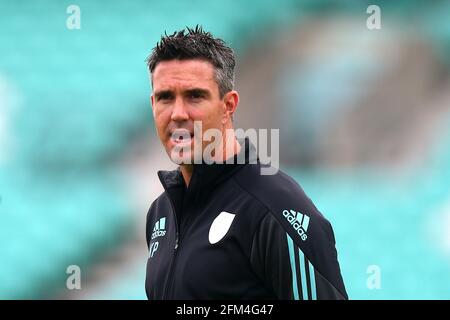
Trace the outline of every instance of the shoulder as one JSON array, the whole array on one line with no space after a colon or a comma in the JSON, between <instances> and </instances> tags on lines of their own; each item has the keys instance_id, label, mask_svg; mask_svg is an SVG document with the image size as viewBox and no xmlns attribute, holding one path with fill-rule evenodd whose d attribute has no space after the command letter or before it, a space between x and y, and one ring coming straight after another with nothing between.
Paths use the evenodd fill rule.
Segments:
<instances>
[{"instance_id":1,"label":"shoulder","mask_svg":"<svg viewBox=\"0 0 450 320\"><path fill-rule=\"evenodd\" d=\"M167 194L166 191L164 191L152 202L149 209L147 213L147 221L151 216L151 215L155 213L155 211L156 211L162 207L167 206L165 205L170 205L169 199Z\"/></svg>"},{"instance_id":2,"label":"shoulder","mask_svg":"<svg viewBox=\"0 0 450 320\"><path fill-rule=\"evenodd\" d=\"M260 170L261 166L258 164L253 165L248 165L239 172L234 178L237 183L254 199L259 202L267 209L266 214L273 216L265 221L276 221L293 240L299 246L307 252L314 249L317 245L334 245L334 236L330 222L324 216L317 208L298 183L291 177L280 170L275 175L262 175Z\"/></svg>"},{"instance_id":3,"label":"shoulder","mask_svg":"<svg viewBox=\"0 0 450 320\"><path fill-rule=\"evenodd\" d=\"M258 228L261 241L274 250L280 250L279 243L284 242L289 246L298 247L307 260L311 262L318 273L346 296L339 265L334 234L331 224L318 209L296 181L282 171L278 171L275 175L265 176L260 174L259 165L249 165L240 172L235 178L236 182L244 189L257 201L261 203L268 209Z\"/></svg>"},{"instance_id":4,"label":"shoulder","mask_svg":"<svg viewBox=\"0 0 450 320\"><path fill-rule=\"evenodd\" d=\"M244 167L238 174L234 176L236 182L252 197L263 204L272 214L286 214L285 210L294 210L299 211L304 214L308 214L314 216L318 219L325 219L316 207L312 201L306 194L300 185L290 176L280 170L272 175L262 175L259 164L252 164Z\"/></svg>"}]
</instances>

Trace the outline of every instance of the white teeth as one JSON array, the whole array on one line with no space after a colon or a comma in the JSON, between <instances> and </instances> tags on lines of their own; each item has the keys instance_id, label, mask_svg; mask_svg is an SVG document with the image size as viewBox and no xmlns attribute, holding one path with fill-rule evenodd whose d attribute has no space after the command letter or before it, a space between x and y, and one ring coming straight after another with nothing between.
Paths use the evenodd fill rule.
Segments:
<instances>
[{"instance_id":1,"label":"white teeth","mask_svg":"<svg viewBox=\"0 0 450 320\"><path fill-rule=\"evenodd\" d=\"M172 136L172 140L176 143L184 143L182 144L189 143L191 140L191 136L187 135L189 136L184 135L180 136L181 135L174 135L176 136Z\"/></svg>"},{"instance_id":2,"label":"white teeth","mask_svg":"<svg viewBox=\"0 0 450 320\"><path fill-rule=\"evenodd\" d=\"M171 132L171 136L170 138L175 144L186 145L190 144L193 138L193 135L190 130L182 128L178 128L180 129L175 129Z\"/></svg>"}]
</instances>

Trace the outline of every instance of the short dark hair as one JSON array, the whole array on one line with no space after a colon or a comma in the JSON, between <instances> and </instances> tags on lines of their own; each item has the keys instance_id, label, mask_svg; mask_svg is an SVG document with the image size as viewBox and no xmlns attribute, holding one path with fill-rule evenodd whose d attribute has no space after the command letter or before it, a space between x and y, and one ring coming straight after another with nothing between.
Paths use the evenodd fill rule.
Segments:
<instances>
[{"instance_id":1,"label":"short dark hair","mask_svg":"<svg viewBox=\"0 0 450 320\"><path fill-rule=\"evenodd\" d=\"M216 38L210 33L203 30L201 26L197 25L194 29L187 27L170 35L165 34L153 49L146 61L149 69L152 74L158 63L162 61L175 60L202 59L211 63L215 69L215 75L221 97L234 88L234 81L235 57L234 52L222 39Z\"/></svg>"}]
</instances>

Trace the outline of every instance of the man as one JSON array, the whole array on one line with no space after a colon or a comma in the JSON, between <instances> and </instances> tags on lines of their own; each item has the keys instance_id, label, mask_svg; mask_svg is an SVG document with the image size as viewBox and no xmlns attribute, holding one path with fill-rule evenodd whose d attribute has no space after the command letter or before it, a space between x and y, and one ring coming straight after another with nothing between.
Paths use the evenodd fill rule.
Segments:
<instances>
[{"instance_id":1,"label":"man","mask_svg":"<svg viewBox=\"0 0 450 320\"><path fill-rule=\"evenodd\" d=\"M147 264L146 291L148 299L348 299L337 259L334 235L330 224L321 214L294 180L280 171L272 175L261 175L262 167L253 146L248 139L238 141L233 128L232 118L239 101L239 94L233 89L235 60L233 51L223 41L197 27L164 36L151 53L148 63L153 89L151 101L157 133L170 158L179 164L179 169L172 171L159 171L158 176L165 190L152 204L147 216L146 232L149 255ZM209 131L221 132L221 138L215 141L214 152L205 152L208 147L207 139L198 139L198 135L205 135ZM193 122L201 124L201 132Z\"/></svg>"}]
</instances>

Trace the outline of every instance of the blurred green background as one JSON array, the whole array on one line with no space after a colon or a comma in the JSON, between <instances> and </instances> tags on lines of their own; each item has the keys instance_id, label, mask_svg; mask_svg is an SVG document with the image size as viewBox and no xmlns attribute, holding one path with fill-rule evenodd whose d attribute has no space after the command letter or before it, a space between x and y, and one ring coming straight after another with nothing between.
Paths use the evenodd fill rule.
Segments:
<instances>
[{"instance_id":1,"label":"blurred green background","mask_svg":"<svg viewBox=\"0 0 450 320\"><path fill-rule=\"evenodd\" d=\"M343 276L350 299L450 299L450 1L314 1L310 0L206 1L12 1L0 0L0 299L145 299L144 285L147 250L145 242L145 216L150 205L162 189L155 174L156 170L171 166L156 137L149 100L151 89L144 61L162 34L198 24L229 43L236 51L238 58L236 89L242 94L235 122L243 128L280 128L281 168L294 176L334 227ZM81 268L81 291L66 288L67 269L71 264ZM381 8L381 30L369 30L365 23L370 14L365 11L373 3ZM67 22L72 13L66 10L71 4L80 7L80 29L68 29ZM368 285L373 265L381 271L381 288L371 289Z\"/></svg>"}]
</instances>

